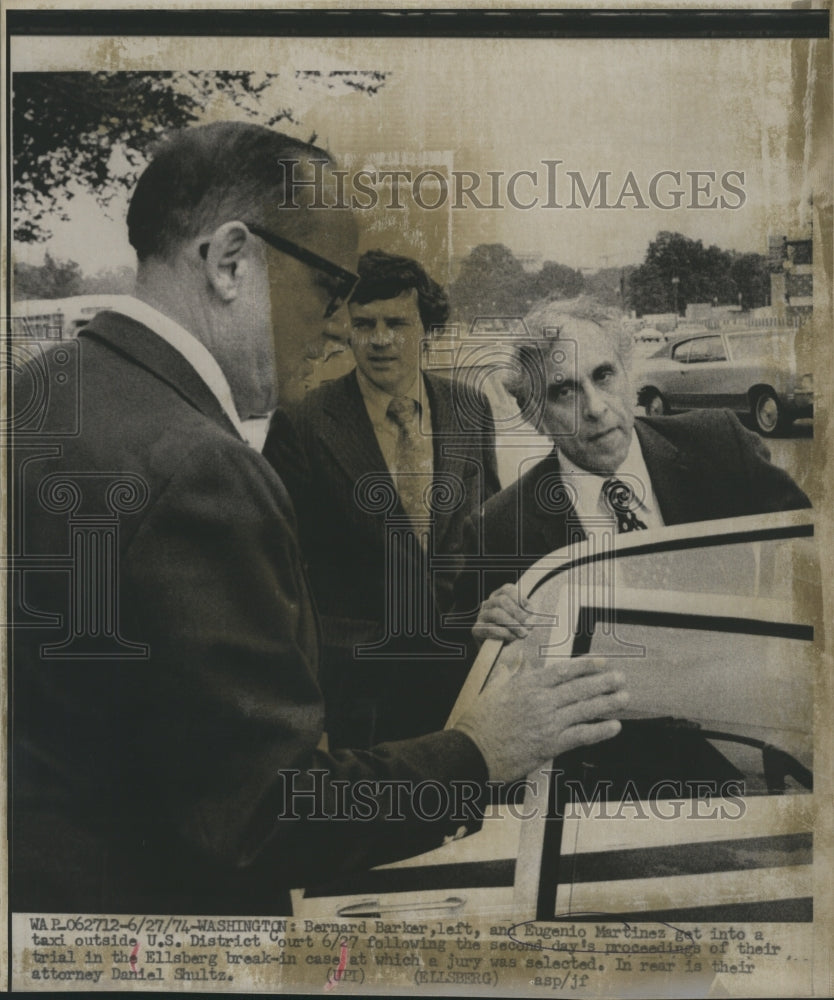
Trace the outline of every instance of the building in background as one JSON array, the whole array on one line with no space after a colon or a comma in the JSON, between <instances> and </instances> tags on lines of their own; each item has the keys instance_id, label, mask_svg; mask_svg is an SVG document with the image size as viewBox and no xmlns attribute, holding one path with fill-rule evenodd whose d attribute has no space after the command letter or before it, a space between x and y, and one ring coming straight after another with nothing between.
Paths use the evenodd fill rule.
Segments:
<instances>
[{"instance_id":1,"label":"building in background","mask_svg":"<svg viewBox=\"0 0 834 1000\"><path fill-rule=\"evenodd\" d=\"M771 308L775 318L799 325L810 318L814 306L813 253L813 239L810 235L791 239L786 236L769 237L768 246L768 257L771 279Z\"/></svg>"},{"instance_id":2,"label":"building in background","mask_svg":"<svg viewBox=\"0 0 834 1000\"><path fill-rule=\"evenodd\" d=\"M9 333L14 338L42 341L60 341L74 338L80 329L84 326L100 311L119 308L119 304L129 296L112 294L90 294L58 299L30 299L13 302Z\"/></svg>"}]
</instances>

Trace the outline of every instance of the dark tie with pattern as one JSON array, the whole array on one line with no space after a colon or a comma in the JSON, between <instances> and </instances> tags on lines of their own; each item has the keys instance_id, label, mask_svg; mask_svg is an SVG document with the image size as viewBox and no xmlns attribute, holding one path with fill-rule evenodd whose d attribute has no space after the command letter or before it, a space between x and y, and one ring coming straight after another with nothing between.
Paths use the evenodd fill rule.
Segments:
<instances>
[{"instance_id":1,"label":"dark tie with pattern","mask_svg":"<svg viewBox=\"0 0 834 1000\"><path fill-rule=\"evenodd\" d=\"M402 505L414 525L426 520L429 512L423 497L431 483L432 466L431 451L425 447L426 443L420 436L417 401L408 397L401 396L392 398L387 410L387 416L399 427L395 458L395 481Z\"/></svg>"},{"instance_id":2,"label":"dark tie with pattern","mask_svg":"<svg viewBox=\"0 0 834 1000\"><path fill-rule=\"evenodd\" d=\"M605 480L602 487L602 494L605 505L617 518L618 533L625 533L637 530L645 530L647 526L644 522L637 518L634 509L638 504L632 487L616 477L612 476Z\"/></svg>"}]
</instances>

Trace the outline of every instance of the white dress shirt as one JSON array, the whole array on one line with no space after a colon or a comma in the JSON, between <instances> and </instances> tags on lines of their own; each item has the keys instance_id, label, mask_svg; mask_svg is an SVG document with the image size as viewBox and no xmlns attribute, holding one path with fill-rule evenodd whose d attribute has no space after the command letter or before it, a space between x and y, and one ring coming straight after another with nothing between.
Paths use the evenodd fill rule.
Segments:
<instances>
[{"instance_id":1,"label":"white dress shirt","mask_svg":"<svg viewBox=\"0 0 834 1000\"><path fill-rule=\"evenodd\" d=\"M610 475L589 472L580 468L557 449L563 480L572 490L575 509L584 531L590 536L600 530L617 533L617 520L604 501L601 488ZM631 444L625 460L613 475L632 488L635 496L634 514L645 524L647 529L662 527L664 523L645 462L637 434L632 432Z\"/></svg>"},{"instance_id":2,"label":"white dress shirt","mask_svg":"<svg viewBox=\"0 0 834 1000\"><path fill-rule=\"evenodd\" d=\"M393 476L396 472L396 454L399 429L397 425L388 415L388 408L393 396L372 383L357 367L356 374L362 397L388 470ZM409 389L401 395L416 401L420 424L420 450L421 468L433 470L433 449L431 415L427 394L424 387L421 393L417 378Z\"/></svg>"},{"instance_id":3,"label":"white dress shirt","mask_svg":"<svg viewBox=\"0 0 834 1000\"><path fill-rule=\"evenodd\" d=\"M213 355L196 337L174 320L147 303L133 297L128 297L120 301L118 308L113 310L148 327L182 356L191 366L216 398L242 439L247 440L247 436L241 423L227 379Z\"/></svg>"}]
</instances>

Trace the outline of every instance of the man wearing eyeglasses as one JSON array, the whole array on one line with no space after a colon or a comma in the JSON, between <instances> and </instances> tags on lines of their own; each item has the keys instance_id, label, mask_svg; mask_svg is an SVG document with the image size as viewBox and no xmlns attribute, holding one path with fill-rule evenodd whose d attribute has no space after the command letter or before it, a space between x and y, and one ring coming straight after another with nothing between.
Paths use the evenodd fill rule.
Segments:
<instances>
[{"instance_id":1,"label":"man wearing eyeglasses","mask_svg":"<svg viewBox=\"0 0 834 1000\"><path fill-rule=\"evenodd\" d=\"M327 153L256 125L221 123L180 132L162 146L138 182L128 214L129 235L139 260L136 299L119 312L100 313L79 336L77 362L49 383L36 421L25 394L38 375L35 366L22 366L15 389L16 496L13 551L22 554L14 576L13 645L12 907L17 911L116 913L282 913L288 908L287 889L434 847L449 829L445 816L424 822L408 794L392 797L392 789L430 778L446 786L518 778L567 747L613 735L622 701L620 677L582 663L569 678L548 667L522 670L513 678L513 698L500 686L485 691L455 729L358 753L321 751L323 708L319 688L317 622L296 535L295 511L277 474L244 440L239 421L267 410L290 393L308 361L326 346L327 322L355 281L356 229L348 212L311 209L321 191L288 185L330 162ZM352 808L360 780L373 807L363 823ZM315 174L328 189L332 177L322 168Z\"/></svg>"}]
</instances>

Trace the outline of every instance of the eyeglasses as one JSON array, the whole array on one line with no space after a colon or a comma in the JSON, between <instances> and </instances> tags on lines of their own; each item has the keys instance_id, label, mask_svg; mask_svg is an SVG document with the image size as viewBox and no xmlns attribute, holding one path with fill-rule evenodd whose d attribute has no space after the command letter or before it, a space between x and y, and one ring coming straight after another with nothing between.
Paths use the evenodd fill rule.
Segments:
<instances>
[{"instance_id":1,"label":"eyeglasses","mask_svg":"<svg viewBox=\"0 0 834 1000\"><path fill-rule=\"evenodd\" d=\"M358 275L311 251L281 236L250 223L246 223L248 230L271 246L320 271L332 278L333 293L324 313L324 318L328 319L348 301L359 280Z\"/></svg>"}]
</instances>

